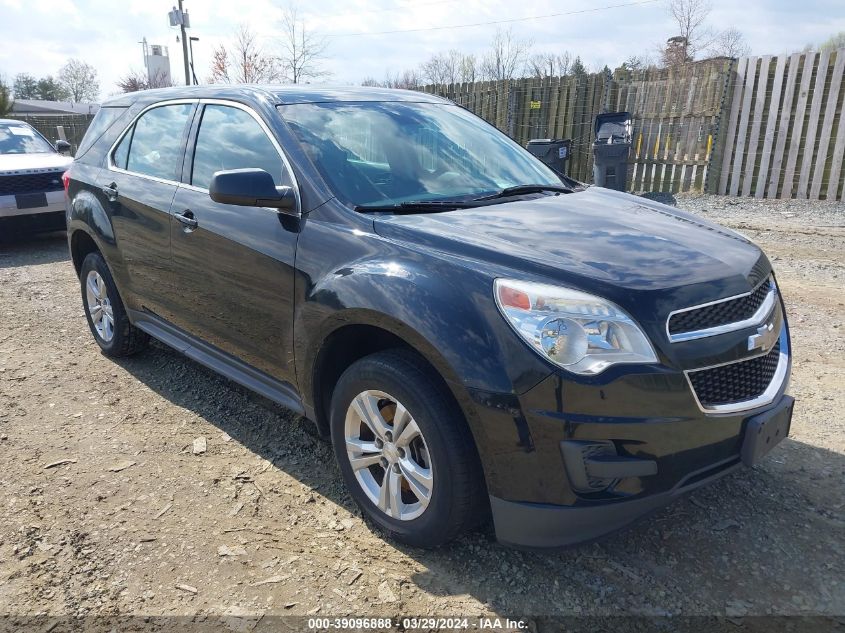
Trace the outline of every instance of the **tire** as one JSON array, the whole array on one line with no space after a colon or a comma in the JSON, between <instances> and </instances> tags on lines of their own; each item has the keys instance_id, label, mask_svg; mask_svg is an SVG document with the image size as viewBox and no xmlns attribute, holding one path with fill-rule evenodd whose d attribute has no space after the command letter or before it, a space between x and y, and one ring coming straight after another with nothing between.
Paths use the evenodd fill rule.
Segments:
<instances>
[{"instance_id":1,"label":"tire","mask_svg":"<svg viewBox=\"0 0 845 633\"><path fill-rule=\"evenodd\" d=\"M435 548L459 536L487 517L487 497L477 451L464 417L451 396L416 354L403 350L390 350L371 355L352 364L341 376L334 390L330 410L330 422L333 448L348 490L365 515L391 538L416 547ZM365 415L386 422L377 433L364 419ZM389 477L388 493L399 490L398 494L383 494L385 477ZM392 437L392 429L400 428L396 437ZM426 474L431 476L430 485L426 481ZM353 458L359 467L353 468Z\"/></svg>"},{"instance_id":2,"label":"tire","mask_svg":"<svg viewBox=\"0 0 845 633\"><path fill-rule=\"evenodd\" d=\"M123 357L137 353L146 348L149 342L149 336L131 324L110 272L101 254L93 251L84 258L80 271L81 295L89 327L96 342L105 354L112 357Z\"/></svg>"}]
</instances>

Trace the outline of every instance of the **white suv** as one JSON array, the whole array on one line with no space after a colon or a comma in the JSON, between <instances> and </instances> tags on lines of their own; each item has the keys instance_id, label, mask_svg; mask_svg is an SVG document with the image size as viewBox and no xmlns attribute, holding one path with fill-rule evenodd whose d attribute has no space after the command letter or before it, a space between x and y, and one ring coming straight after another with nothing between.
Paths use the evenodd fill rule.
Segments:
<instances>
[{"instance_id":1,"label":"white suv","mask_svg":"<svg viewBox=\"0 0 845 633\"><path fill-rule=\"evenodd\" d=\"M18 231L61 230L65 228L64 194L62 176L73 161L72 157L60 153L70 150L70 144L65 141L58 141L55 147L36 130L25 122L0 118L0 237Z\"/></svg>"}]
</instances>

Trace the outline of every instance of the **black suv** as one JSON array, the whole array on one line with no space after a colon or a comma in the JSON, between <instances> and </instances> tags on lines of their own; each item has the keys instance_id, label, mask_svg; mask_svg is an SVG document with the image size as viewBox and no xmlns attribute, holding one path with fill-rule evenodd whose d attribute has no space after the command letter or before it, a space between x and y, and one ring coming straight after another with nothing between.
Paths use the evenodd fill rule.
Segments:
<instances>
[{"instance_id":1,"label":"black suv","mask_svg":"<svg viewBox=\"0 0 845 633\"><path fill-rule=\"evenodd\" d=\"M311 419L331 441L349 492L367 516L396 539L419 546L438 546L492 515L499 540L522 547L562 546L607 533L744 463L753 464L788 433L794 399L785 394L791 366L787 323L770 262L747 238L684 212L634 196L581 185L553 172L495 128L448 100L415 92L372 89L231 86L174 88L123 95L106 102L68 175L68 241L93 337L108 356L137 353L154 337L240 384Z\"/></svg>"}]
</instances>

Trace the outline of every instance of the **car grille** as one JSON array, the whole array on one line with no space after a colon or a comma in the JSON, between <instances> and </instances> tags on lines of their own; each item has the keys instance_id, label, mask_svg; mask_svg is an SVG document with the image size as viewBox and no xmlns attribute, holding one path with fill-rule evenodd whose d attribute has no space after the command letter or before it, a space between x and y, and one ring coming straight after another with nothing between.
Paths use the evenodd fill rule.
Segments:
<instances>
[{"instance_id":1,"label":"car grille","mask_svg":"<svg viewBox=\"0 0 845 633\"><path fill-rule=\"evenodd\" d=\"M763 303L773 283L769 280L761 285L750 294L734 299L720 302L714 304L677 313L670 317L668 325L669 334L673 335L697 331L741 321L752 317Z\"/></svg>"},{"instance_id":2,"label":"car grille","mask_svg":"<svg viewBox=\"0 0 845 633\"><path fill-rule=\"evenodd\" d=\"M780 342L777 342L769 353L750 359L699 371L692 371L688 373L689 380L702 407L707 408L752 400L763 394L771 383L775 375L780 358Z\"/></svg>"},{"instance_id":3,"label":"car grille","mask_svg":"<svg viewBox=\"0 0 845 633\"><path fill-rule=\"evenodd\" d=\"M8 195L54 191L63 190L63 185L61 179L63 170L49 172L16 174L8 175L0 175L0 195Z\"/></svg>"}]
</instances>

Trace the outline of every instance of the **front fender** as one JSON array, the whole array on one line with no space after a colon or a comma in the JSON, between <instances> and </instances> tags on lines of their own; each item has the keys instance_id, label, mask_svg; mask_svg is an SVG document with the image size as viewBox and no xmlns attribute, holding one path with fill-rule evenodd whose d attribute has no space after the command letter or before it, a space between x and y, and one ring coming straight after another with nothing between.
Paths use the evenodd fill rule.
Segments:
<instances>
[{"instance_id":1,"label":"front fender","mask_svg":"<svg viewBox=\"0 0 845 633\"><path fill-rule=\"evenodd\" d=\"M363 257L323 275L305 289L295 317L296 359L306 359L302 371L297 372L302 394L311 394L313 365L322 344L335 330L347 325L372 325L396 335L423 354L445 379L468 388L500 393L522 393L544 379L552 371L519 341L499 313L493 301L492 277L471 268L462 268L447 260L399 250L388 243L382 243L379 258Z\"/></svg>"}]
</instances>

